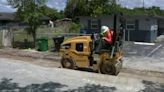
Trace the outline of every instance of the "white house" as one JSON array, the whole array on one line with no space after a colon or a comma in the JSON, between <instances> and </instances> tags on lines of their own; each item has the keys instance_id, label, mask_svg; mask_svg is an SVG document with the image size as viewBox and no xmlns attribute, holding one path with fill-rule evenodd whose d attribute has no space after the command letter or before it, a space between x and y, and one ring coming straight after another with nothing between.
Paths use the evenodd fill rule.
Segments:
<instances>
[{"instance_id":1,"label":"white house","mask_svg":"<svg viewBox=\"0 0 164 92\"><path fill-rule=\"evenodd\" d=\"M159 34L160 35L164 33L164 17L156 16L139 15L137 16L125 16L126 21L125 26L126 24L126 29L125 36L126 40L133 41L138 41L149 42L153 42ZM79 22L82 26L81 31L87 33L99 33L100 31L101 26L104 25L109 26L107 27L113 28L113 16L111 15L107 15L109 16L105 16L93 17L83 16L77 17L77 18Z\"/></svg>"}]
</instances>

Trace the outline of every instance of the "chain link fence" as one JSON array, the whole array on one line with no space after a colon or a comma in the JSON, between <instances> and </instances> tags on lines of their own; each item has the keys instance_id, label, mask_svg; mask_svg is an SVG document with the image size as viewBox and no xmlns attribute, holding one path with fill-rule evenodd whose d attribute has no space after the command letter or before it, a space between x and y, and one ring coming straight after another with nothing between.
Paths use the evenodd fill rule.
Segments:
<instances>
[{"instance_id":1,"label":"chain link fence","mask_svg":"<svg viewBox=\"0 0 164 92\"><path fill-rule=\"evenodd\" d=\"M36 35L37 40L39 38L46 38L48 39L48 43L49 49L54 48L55 45L54 44L53 38L59 36L64 36L65 39L67 39L71 37L82 35L83 35L85 34L75 33L68 33L68 27L63 27L59 26L61 27L50 28L46 27L42 27L38 28L37 33L37 37ZM14 30L12 31L13 37L13 39L12 44L14 48L23 49L34 48L33 38L32 35L27 34L27 30L26 32L25 29L16 29L18 30ZM2 46L2 39L3 31L0 30L0 49Z\"/></svg>"},{"instance_id":2,"label":"chain link fence","mask_svg":"<svg viewBox=\"0 0 164 92\"><path fill-rule=\"evenodd\" d=\"M22 33L17 33L13 32L13 47L15 48L24 49L29 48L33 48L34 47L33 44L32 36L31 36L26 33L20 32Z\"/></svg>"},{"instance_id":3,"label":"chain link fence","mask_svg":"<svg viewBox=\"0 0 164 92\"><path fill-rule=\"evenodd\" d=\"M29 48L33 48L34 47L33 42L33 37L32 36L27 34L28 33L13 33L13 38L14 36L13 41L13 47L16 48L25 49ZM81 35L85 35L84 34L72 33L37 33L36 39L37 37L37 39L40 38L47 38L48 40L48 45L50 50L54 48L54 43L53 38L56 37L60 36L64 36L65 40L69 38Z\"/></svg>"}]
</instances>

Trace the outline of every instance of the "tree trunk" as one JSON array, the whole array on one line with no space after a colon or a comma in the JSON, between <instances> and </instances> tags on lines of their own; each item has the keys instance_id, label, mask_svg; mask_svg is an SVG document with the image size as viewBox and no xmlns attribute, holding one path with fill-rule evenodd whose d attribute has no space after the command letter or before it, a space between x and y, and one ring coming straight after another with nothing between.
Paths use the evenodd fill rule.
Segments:
<instances>
[{"instance_id":1,"label":"tree trunk","mask_svg":"<svg viewBox=\"0 0 164 92\"><path fill-rule=\"evenodd\" d=\"M34 41L33 46L36 47L36 30L33 30L32 34L33 38L33 43Z\"/></svg>"},{"instance_id":2,"label":"tree trunk","mask_svg":"<svg viewBox=\"0 0 164 92\"><path fill-rule=\"evenodd\" d=\"M33 39L33 46L36 47L36 36L35 32L32 33Z\"/></svg>"},{"instance_id":3,"label":"tree trunk","mask_svg":"<svg viewBox=\"0 0 164 92\"><path fill-rule=\"evenodd\" d=\"M36 45L36 26L31 26L32 33L33 39L33 43L34 41L33 45L35 49Z\"/></svg>"}]
</instances>

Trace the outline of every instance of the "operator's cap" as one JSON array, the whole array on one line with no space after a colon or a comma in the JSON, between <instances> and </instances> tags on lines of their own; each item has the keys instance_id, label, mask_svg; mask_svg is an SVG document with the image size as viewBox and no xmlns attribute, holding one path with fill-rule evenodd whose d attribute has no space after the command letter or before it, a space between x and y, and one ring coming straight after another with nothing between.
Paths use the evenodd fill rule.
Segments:
<instances>
[{"instance_id":1,"label":"operator's cap","mask_svg":"<svg viewBox=\"0 0 164 92\"><path fill-rule=\"evenodd\" d=\"M106 26L102 26L101 29L101 35L102 35L110 29Z\"/></svg>"}]
</instances>

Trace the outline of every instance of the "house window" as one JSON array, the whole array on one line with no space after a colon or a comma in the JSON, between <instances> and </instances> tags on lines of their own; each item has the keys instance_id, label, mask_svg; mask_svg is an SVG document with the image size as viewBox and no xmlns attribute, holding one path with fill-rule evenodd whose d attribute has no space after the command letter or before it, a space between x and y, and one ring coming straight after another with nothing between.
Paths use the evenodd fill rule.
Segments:
<instances>
[{"instance_id":1,"label":"house window","mask_svg":"<svg viewBox=\"0 0 164 92\"><path fill-rule=\"evenodd\" d=\"M135 21L133 20L127 20L126 25L126 29L130 31L134 31L135 29Z\"/></svg>"},{"instance_id":2,"label":"house window","mask_svg":"<svg viewBox=\"0 0 164 92\"><path fill-rule=\"evenodd\" d=\"M84 51L83 50L83 46L84 48L83 43L76 43L76 50L80 52Z\"/></svg>"},{"instance_id":3,"label":"house window","mask_svg":"<svg viewBox=\"0 0 164 92\"><path fill-rule=\"evenodd\" d=\"M92 21L91 19L91 29L98 29L99 25L99 21L97 19L93 19Z\"/></svg>"}]
</instances>

